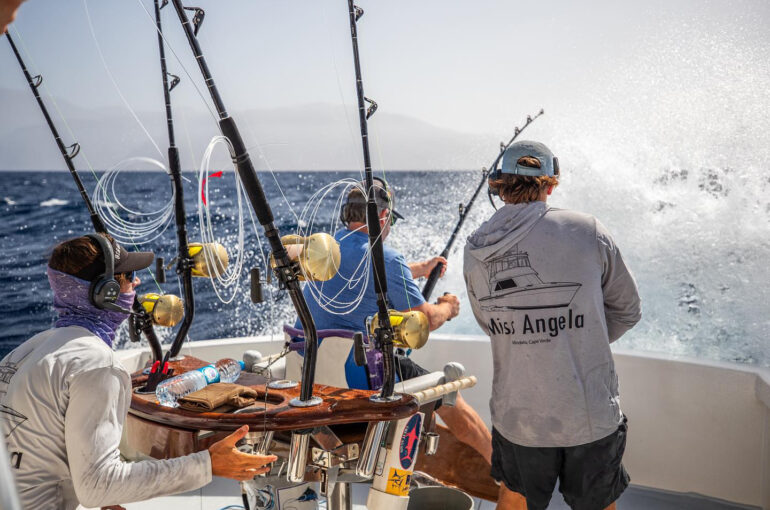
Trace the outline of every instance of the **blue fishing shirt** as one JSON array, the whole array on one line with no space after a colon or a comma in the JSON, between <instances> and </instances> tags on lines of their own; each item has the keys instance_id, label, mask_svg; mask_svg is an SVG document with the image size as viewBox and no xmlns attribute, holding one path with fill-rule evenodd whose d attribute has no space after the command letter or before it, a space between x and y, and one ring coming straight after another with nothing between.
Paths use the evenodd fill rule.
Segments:
<instances>
[{"instance_id":1,"label":"blue fishing shirt","mask_svg":"<svg viewBox=\"0 0 770 510\"><path fill-rule=\"evenodd\" d=\"M309 284L305 284L303 293L318 330L331 329L340 329L365 332L365 320L377 312L377 298L374 287L374 277L371 263L367 266L369 235L359 231L352 231L345 228L336 232L334 236L340 245L341 259L340 267L337 274L327 282L317 282L313 284L321 295L316 297ZM420 305L425 301L403 256L392 248L383 245L387 280L387 296L389 309L404 311ZM359 295L365 281L368 281L363 297L357 307L352 305ZM299 319L294 327L301 328ZM320 300L329 311L322 308Z\"/></svg>"}]
</instances>

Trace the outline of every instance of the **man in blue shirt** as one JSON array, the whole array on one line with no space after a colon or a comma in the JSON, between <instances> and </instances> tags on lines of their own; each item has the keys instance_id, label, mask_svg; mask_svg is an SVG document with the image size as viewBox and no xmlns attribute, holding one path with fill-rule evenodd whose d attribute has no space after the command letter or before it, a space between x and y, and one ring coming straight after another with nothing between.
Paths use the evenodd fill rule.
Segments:
<instances>
[{"instance_id":1,"label":"man in blue shirt","mask_svg":"<svg viewBox=\"0 0 770 510\"><path fill-rule=\"evenodd\" d=\"M340 219L347 226L333 235L340 245L341 261L337 274L329 281L306 284L303 292L318 330L340 329L366 332L365 320L378 312L369 247L368 229L366 223L366 207L365 184L351 188L341 209ZM407 264L402 254L384 244L384 254L386 270L388 308L400 311L416 310L425 313L432 331L459 314L459 300L455 294L444 294L434 303L426 303L414 279L427 276L438 263L443 263L442 277L447 263L444 257L434 257L425 261ZM438 409L439 414L458 439L474 448L490 463L491 457L491 434L477 413L458 395L455 407L443 406ZM375 197L378 208L383 241L388 237L392 224L403 217L393 209L394 194L383 180L375 178ZM396 355L396 374L402 380L416 377L429 372L403 355Z\"/></svg>"}]
</instances>

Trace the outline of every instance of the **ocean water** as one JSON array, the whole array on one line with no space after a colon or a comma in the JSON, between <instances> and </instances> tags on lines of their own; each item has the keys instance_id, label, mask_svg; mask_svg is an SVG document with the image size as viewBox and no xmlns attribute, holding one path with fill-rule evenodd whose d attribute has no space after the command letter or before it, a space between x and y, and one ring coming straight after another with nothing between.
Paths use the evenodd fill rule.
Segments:
<instances>
[{"instance_id":1,"label":"ocean water","mask_svg":"<svg viewBox=\"0 0 770 510\"><path fill-rule=\"evenodd\" d=\"M770 366L770 314L767 257L770 247L770 203L767 198L770 181L755 183L756 188L743 187L740 173L728 168L680 168L663 165L651 169L624 193L607 193L567 174L551 200L554 206L580 209L597 215L611 230L639 284L645 314L640 324L617 343L628 348ZM54 316L45 271L46 260L55 243L90 231L90 220L68 172L0 172L0 236L4 253L0 259L0 356L52 323ZM457 205L468 199L482 175L477 171L390 172L387 177L397 193L396 207L407 219L395 226L387 241L412 261L439 253L457 221ZM293 309L285 293L266 286L266 302L255 306L249 301L247 269L262 265L259 246L266 250L265 238L256 236L246 215L244 266L240 285L231 304L220 303L208 279L195 279L196 317L189 334L191 341L280 332L282 324L294 321ZM300 212L313 192L341 178L359 178L359 172L259 172L281 234L296 232ZM463 241L471 230L494 211L483 193L478 199L451 255L448 274L437 286L434 296L449 291L462 296L461 316L438 331L478 335L480 331L468 307L461 271ZM165 172L122 172L114 184L121 203L140 212L156 209L171 199L171 186ZM237 212L232 171L209 181L215 235L233 255L237 247ZM200 239L197 209L197 174L186 171L185 198L190 242ZM335 227L335 204L342 187L319 203L312 231L329 231ZM174 224L146 248L169 261L175 256ZM143 282L140 291L163 291L180 294L174 270L167 272L167 283L159 286L147 270L139 275ZM736 223L731 218L742 211L751 211L753 216ZM167 343L174 337L172 329L156 328ZM87 189L95 188L95 176L82 173ZM118 349L127 346L127 334L123 330L118 336Z\"/></svg>"}]
</instances>

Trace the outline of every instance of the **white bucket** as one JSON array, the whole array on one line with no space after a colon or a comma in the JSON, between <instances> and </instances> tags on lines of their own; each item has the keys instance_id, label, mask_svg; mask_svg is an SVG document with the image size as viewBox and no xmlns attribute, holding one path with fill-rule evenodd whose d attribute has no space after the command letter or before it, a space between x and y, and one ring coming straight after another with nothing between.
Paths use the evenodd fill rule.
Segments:
<instances>
[{"instance_id":1,"label":"white bucket","mask_svg":"<svg viewBox=\"0 0 770 510\"><path fill-rule=\"evenodd\" d=\"M410 500L408 505L407 510L473 510L474 502L472 498L467 494L457 489L446 487L421 487L410 490L409 495Z\"/></svg>"}]
</instances>

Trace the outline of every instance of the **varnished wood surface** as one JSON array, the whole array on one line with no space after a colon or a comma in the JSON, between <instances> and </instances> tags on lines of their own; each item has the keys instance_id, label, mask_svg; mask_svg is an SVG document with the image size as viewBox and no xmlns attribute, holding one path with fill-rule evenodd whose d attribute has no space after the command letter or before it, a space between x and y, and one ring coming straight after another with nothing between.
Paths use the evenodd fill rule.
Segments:
<instances>
[{"instance_id":1,"label":"varnished wood surface","mask_svg":"<svg viewBox=\"0 0 770 510\"><path fill-rule=\"evenodd\" d=\"M436 430L440 435L438 449L435 455L429 456L422 451L418 457L416 470L425 472L442 483L459 489L466 492L472 496L495 502L497 501L499 489L490 475L490 466L482 456L471 447L459 441L448 428L436 424Z\"/></svg>"},{"instance_id":2,"label":"varnished wood surface","mask_svg":"<svg viewBox=\"0 0 770 510\"><path fill-rule=\"evenodd\" d=\"M324 399L320 405L303 408L289 406L289 400L299 397L300 385L287 390L266 389L264 377L251 373L243 373L236 383L252 387L259 395L253 410L236 414L219 412L198 413L159 405L154 394L133 393L130 414L151 422L189 430L234 430L245 424L253 431L272 430L296 430L328 425L374 421L387 421L408 417L418 411L417 401L411 396L403 395L396 401L385 403L373 403L368 398L378 392L362 390L345 389L322 385L314 385L314 395ZM182 360L169 363L177 375L207 365L205 361L186 355ZM147 376L137 373L132 376L132 386L137 389L145 383Z\"/></svg>"}]
</instances>

